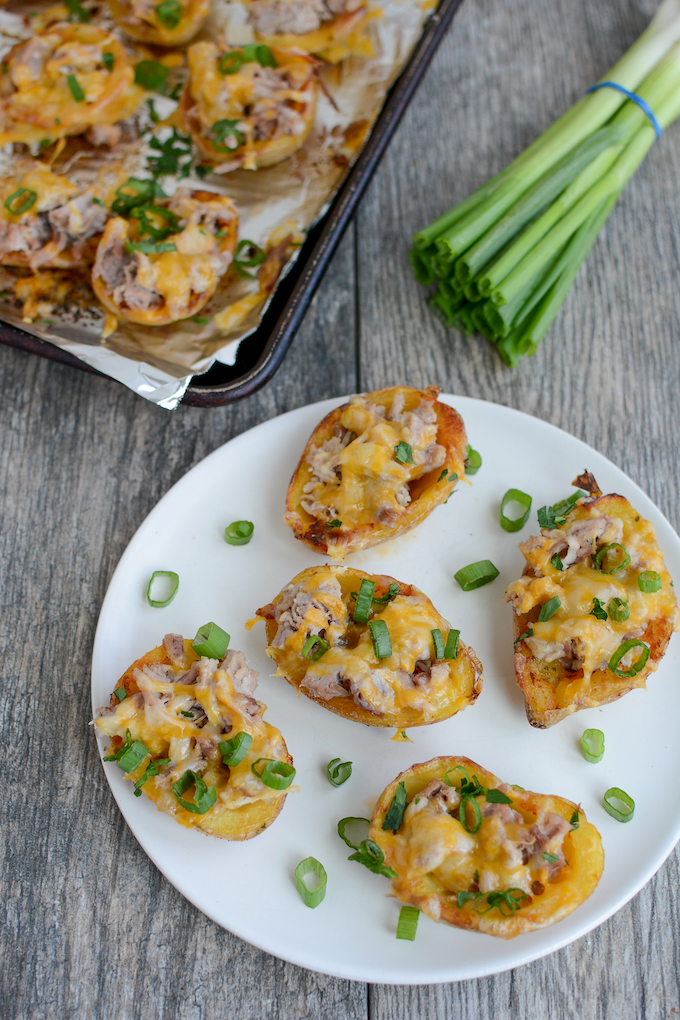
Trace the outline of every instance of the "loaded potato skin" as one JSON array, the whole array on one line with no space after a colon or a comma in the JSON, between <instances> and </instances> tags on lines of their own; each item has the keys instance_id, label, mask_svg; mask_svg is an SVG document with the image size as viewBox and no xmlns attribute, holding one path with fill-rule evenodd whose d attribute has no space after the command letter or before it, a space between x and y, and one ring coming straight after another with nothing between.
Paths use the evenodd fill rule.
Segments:
<instances>
[{"instance_id":1,"label":"loaded potato skin","mask_svg":"<svg viewBox=\"0 0 680 1020\"><path fill-rule=\"evenodd\" d=\"M369 836L383 850L386 865L396 871L391 890L399 901L416 907L438 922L507 939L558 922L582 904L596 888L605 864L600 835L579 806L564 798L530 792L502 783L495 775L465 757L441 756L403 771L383 792L373 813ZM406 805L396 831L383 828L391 805L402 783L406 794ZM461 801L465 800L465 825L460 821ZM477 786L478 792L465 794Z\"/></svg>"},{"instance_id":2,"label":"loaded potato skin","mask_svg":"<svg viewBox=\"0 0 680 1020\"><path fill-rule=\"evenodd\" d=\"M459 640L454 659L435 658L432 630L438 628L445 643L451 627L420 590L386 575L372 575L345 566L309 567L297 575L270 604L259 609L256 618L266 621L267 653L277 663L277 674L315 703L351 721L373 726L404 728L428 724L448 718L474 703L482 689L483 669L473 650ZM351 596L359 591L363 582L375 584L369 622L382 621L390 638L390 655L378 659L368 624L354 623L353 616L356 600ZM319 637L328 647L318 658L313 657L322 645L303 651Z\"/></svg>"},{"instance_id":3,"label":"loaded potato skin","mask_svg":"<svg viewBox=\"0 0 680 1020\"><path fill-rule=\"evenodd\" d=\"M110 737L108 756L120 751L125 740L140 740L149 752L125 778L137 783L157 761L156 771L141 786L141 791L159 810L172 816L179 824L236 842L253 838L270 825L280 813L288 791L268 788L250 769L259 757L293 764L280 732L261 718L266 707L252 696L259 675L248 667L242 652L229 650L221 662L196 655L190 641L169 633L161 644L135 661L123 674L107 707L100 709L95 723L100 732ZM185 808L171 788L189 771L199 774L209 790L215 789L215 803L201 815ZM243 731L253 739L243 760L231 767L224 764L219 742L230 740Z\"/></svg>"},{"instance_id":4,"label":"loaded potato skin","mask_svg":"<svg viewBox=\"0 0 680 1020\"><path fill-rule=\"evenodd\" d=\"M441 389L433 385L421 391L410 387L392 387L357 396L328 414L314 431L305 448L287 490L285 520L295 537L317 552L339 562L352 551L379 544L420 524L434 509L448 499L457 481L464 477L467 439L462 419L454 409L436 399Z\"/></svg>"},{"instance_id":5,"label":"loaded potato skin","mask_svg":"<svg viewBox=\"0 0 680 1020\"><path fill-rule=\"evenodd\" d=\"M578 710L610 704L637 688L645 688L648 675L658 668L673 632L680 626L677 598L651 523L643 519L626 498L616 494L602 495L594 482L594 492L576 501L561 525L549 529L519 545L527 560L521 580L509 586L503 599L513 606L514 660L516 679L525 697L528 721L537 728L548 728ZM542 605L554 597L560 601L559 609L546 621L538 621ZM646 574L654 574L657 591L642 591ZM633 644L616 665L615 658L627 641Z\"/></svg>"},{"instance_id":6,"label":"loaded potato skin","mask_svg":"<svg viewBox=\"0 0 680 1020\"><path fill-rule=\"evenodd\" d=\"M271 47L294 48L316 55L330 63L336 63L358 50L366 52L367 40L361 39L360 32L367 19L367 6L360 0L248 0L249 20L259 41Z\"/></svg>"}]
</instances>

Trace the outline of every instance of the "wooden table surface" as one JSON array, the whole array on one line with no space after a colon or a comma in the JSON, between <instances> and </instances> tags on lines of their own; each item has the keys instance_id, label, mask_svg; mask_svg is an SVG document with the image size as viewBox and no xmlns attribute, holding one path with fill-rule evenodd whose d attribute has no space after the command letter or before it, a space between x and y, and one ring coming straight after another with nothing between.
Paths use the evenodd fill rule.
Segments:
<instances>
[{"instance_id":1,"label":"wooden table surface","mask_svg":"<svg viewBox=\"0 0 680 1020\"><path fill-rule=\"evenodd\" d=\"M513 372L503 366L488 342L446 331L431 314L406 265L411 234L504 166L603 74L647 25L655 0L465 0L360 207L282 368L272 383L250 399L224 409L161 411L116 384L0 346L0 420L2 701L3 854L0 875L6 945L0 959L0 1017L15 1020L156 1020L491 1020L525 1017L585 1020L668 1020L680 1014L678 923L679 855L677 849L640 895L593 933L546 959L499 976L456 984L417 987L373 986L325 977L281 962L239 940L202 915L165 881L137 844L116 808L98 760L90 720L90 656L100 605L116 563L137 527L168 488L218 445L261 421L311 401L396 383L427 384L511 406L566 429L607 456L648 492L678 530L680 515L678 474L680 294L678 283L680 124L662 136L619 201L542 347Z\"/></svg>"}]
</instances>

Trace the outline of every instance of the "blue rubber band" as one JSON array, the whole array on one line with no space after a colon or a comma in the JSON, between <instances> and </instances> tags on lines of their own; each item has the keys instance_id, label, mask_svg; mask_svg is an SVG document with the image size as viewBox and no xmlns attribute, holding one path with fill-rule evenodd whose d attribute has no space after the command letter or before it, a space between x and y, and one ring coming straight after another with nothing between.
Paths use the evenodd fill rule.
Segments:
<instances>
[{"instance_id":1,"label":"blue rubber band","mask_svg":"<svg viewBox=\"0 0 680 1020\"><path fill-rule=\"evenodd\" d=\"M641 108L650 121L655 131L657 139L661 136L662 130L652 110L646 101L636 94L630 91L618 83L611 81L605 81L592 86L586 93L591 93L599 89L606 87L612 88L624 94Z\"/></svg>"}]
</instances>

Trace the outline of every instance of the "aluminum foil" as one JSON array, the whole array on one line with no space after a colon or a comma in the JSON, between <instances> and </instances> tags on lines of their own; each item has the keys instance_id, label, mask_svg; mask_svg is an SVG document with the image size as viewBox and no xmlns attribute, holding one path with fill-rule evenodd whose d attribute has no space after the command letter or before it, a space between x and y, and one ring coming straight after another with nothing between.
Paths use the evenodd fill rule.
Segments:
<instances>
[{"instance_id":1,"label":"aluminum foil","mask_svg":"<svg viewBox=\"0 0 680 1020\"><path fill-rule=\"evenodd\" d=\"M308 229L326 212L331 200L366 141L388 91L410 55L433 5L432 0L368 0L369 17L364 30L372 55L349 57L335 65L322 64L314 128L297 154L272 167L255 171L241 170L199 178L192 169L184 178L164 176L159 182L168 196L179 186L216 191L234 198L240 215L239 235L264 248L291 237L280 267L279 282L291 267ZM46 317L27 322L7 290L13 281L11 270L0 270L0 319L58 346L165 409L176 408L193 376L207 371L215 360L233 366L239 346L255 329L277 289L263 296L257 279L227 277L198 317L155 328L120 321L114 332L103 338L105 316L94 300L90 307L56 308ZM70 142L61 158L51 167L77 184L89 185L103 168L120 169L130 176L149 177L145 162L152 153L148 143L155 134L162 142L172 129L154 124L146 102L136 117L135 140L110 152ZM223 37L233 46L254 41L245 5L238 0L213 0L211 14L197 39ZM0 9L0 57L29 33L25 22L26 2L11 0ZM12 174L25 157L8 147L0 156L0 175ZM153 110L163 119L171 116L177 104L166 96L153 96ZM111 20L95 11L92 22L113 31L124 41ZM125 43L138 60L141 54L128 39ZM32 3L31 10L46 10L50 4Z\"/></svg>"}]
</instances>

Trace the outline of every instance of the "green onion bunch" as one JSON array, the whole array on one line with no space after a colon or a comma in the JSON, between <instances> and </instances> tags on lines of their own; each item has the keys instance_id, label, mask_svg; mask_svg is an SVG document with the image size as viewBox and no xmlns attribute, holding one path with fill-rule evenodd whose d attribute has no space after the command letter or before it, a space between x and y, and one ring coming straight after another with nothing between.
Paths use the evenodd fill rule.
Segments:
<instances>
[{"instance_id":1,"label":"green onion bunch","mask_svg":"<svg viewBox=\"0 0 680 1020\"><path fill-rule=\"evenodd\" d=\"M619 91L607 86L586 94L508 167L415 236L409 260L417 281L425 285L438 284L429 306L447 326L455 326L467 335L478 332L493 342L505 364L513 368L524 355L533 355L561 306L578 271L621 192L657 138L655 128L642 108ZM680 0L664 0L647 30L601 81L614 82L646 101L663 130L680 115Z\"/></svg>"}]
</instances>

